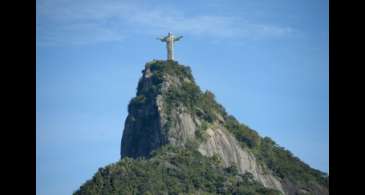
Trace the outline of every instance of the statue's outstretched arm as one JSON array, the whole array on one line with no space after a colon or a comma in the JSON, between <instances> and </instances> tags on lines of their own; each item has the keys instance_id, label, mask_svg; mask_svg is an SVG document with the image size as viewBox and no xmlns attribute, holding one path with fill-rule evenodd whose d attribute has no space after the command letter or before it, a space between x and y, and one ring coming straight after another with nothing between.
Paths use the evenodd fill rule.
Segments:
<instances>
[{"instance_id":1,"label":"statue's outstretched arm","mask_svg":"<svg viewBox=\"0 0 365 195\"><path fill-rule=\"evenodd\" d=\"M166 37L161 37L156 39L159 40L163 42L166 42Z\"/></svg>"},{"instance_id":2,"label":"statue's outstretched arm","mask_svg":"<svg viewBox=\"0 0 365 195\"><path fill-rule=\"evenodd\" d=\"M183 39L183 36L179 36L179 37L174 38L174 41L179 41L182 37Z\"/></svg>"}]
</instances>

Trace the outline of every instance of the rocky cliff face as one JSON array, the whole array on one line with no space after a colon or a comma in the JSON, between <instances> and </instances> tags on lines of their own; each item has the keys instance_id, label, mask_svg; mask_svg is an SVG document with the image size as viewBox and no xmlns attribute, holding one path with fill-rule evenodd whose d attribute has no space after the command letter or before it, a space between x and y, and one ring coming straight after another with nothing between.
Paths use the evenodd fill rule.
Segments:
<instances>
[{"instance_id":1,"label":"rocky cliff face","mask_svg":"<svg viewBox=\"0 0 365 195\"><path fill-rule=\"evenodd\" d=\"M220 159L224 167L236 166L241 174L248 172L252 174L254 179L266 187L278 190L285 194L328 194L328 189L317 181L312 179L317 177L317 172L310 173L306 182L299 182L293 181L297 176L285 175L286 171L295 167L297 162L289 165L271 165L278 160L273 155L287 154L277 150L275 144L269 144L267 140L262 138L253 130L239 123L231 116L226 113L223 107L214 100L214 96L210 91L202 92L195 83L189 67L178 64L174 61L153 61L146 64L142 77L139 82L136 97L131 100L128 108L129 114L126 120L121 145L121 157L149 157L151 152L165 145L169 144L180 147L193 147L203 155L211 157L215 156ZM270 148L264 151L264 147ZM302 171L299 167L297 170Z\"/></svg>"}]
</instances>

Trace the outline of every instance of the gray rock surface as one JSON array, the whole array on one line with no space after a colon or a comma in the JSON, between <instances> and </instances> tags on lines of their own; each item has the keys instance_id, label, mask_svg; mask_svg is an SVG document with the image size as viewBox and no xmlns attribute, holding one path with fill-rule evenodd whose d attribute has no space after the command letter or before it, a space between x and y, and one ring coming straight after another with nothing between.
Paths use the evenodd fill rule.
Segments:
<instances>
[{"instance_id":1,"label":"gray rock surface","mask_svg":"<svg viewBox=\"0 0 365 195\"><path fill-rule=\"evenodd\" d=\"M151 152L163 145L170 144L183 147L193 143L198 143L197 148L200 153L207 156L218 155L222 160L224 166L228 167L235 164L240 173L251 172L254 178L266 187L276 189L285 194L295 194L299 191L293 187L289 181L283 181L277 177L264 165L259 162L251 151L247 148L242 147L233 135L222 125L225 119L217 113L217 120L205 130L205 139L201 140L196 137L196 132L198 128L202 123L201 119L182 104L178 102L167 112L166 93L173 87L180 88L183 82L194 82L187 78L180 78L168 74L164 74L162 83L158 85L160 90L158 94L154 94L150 97L140 97L142 104L140 107L136 106L129 109L129 114L126 120L121 145L121 158L126 156L136 158L141 156L148 157ZM147 91L154 87L153 80L154 73L147 65L142 77L139 82L139 89L136 99L141 91ZM328 194L328 190L324 189L322 194ZM305 189L300 189L301 194L307 191Z\"/></svg>"},{"instance_id":2,"label":"gray rock surface","mask_svg":"<svg viewBox=\"0 0 365 195\"><path fill-rule=\"evenodd\" d=\"M243 149L236 140L228 131L221 127L215 127L207 129L208 139L200 145L198 150L204 155L208 156L219 155L223 161L226 167L233 165L237 166L240 173L251 172L256 179L256 180L263 184L265 187L272 188L279 190L284 193L284 191L279 180L272 175L269 170L265 169L262 165L258 164L253 154L248 150Z\"/></svg>"}]
</instances>

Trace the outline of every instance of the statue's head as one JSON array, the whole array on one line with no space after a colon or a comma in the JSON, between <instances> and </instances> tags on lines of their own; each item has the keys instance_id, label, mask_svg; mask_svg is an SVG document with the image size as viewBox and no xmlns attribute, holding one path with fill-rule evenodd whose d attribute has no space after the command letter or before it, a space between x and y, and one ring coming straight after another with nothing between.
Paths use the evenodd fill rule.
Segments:
<instances>
[{"instance_id":1,"label":"statue's head","mask_svg":"<svg viewBox=\"0 0 365 195\"><path fill-rule=\"evenodd\" d=\"M170 33L169 31L168 35L172 35L171 31Z\"/></svg>"}]
</instances>

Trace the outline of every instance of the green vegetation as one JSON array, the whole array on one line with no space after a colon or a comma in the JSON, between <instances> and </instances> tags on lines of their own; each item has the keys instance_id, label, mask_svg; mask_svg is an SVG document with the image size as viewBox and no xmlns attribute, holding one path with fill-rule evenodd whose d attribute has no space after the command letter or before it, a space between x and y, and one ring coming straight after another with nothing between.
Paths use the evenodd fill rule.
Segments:
<instances>
[{"instance_id":1,"label":"green vegetation","mask_svg":"<svg viewBox=\"0 0 365 195\"><path fill-rule=\"evenodd\" d=\"M98 195L102 194L109 195L132 194L228 194L257 195L265 194L270 195L276 195L281 193L278 191L266 188L254 180L251 174L240 175L235 167L224 168L219 165L219 160L215 157L210 158L203 156L198 152L194 150L173 147L168 145L154 152L151 159L136 159L124 158L116 163L100 169L91 180L87 181L74 195Z\"/></svg>"},{"instance_id":2,"label":"green vegetation","mask_svg":"<svg viewBox=\"0 0 365 195\"><path fill-rule=\"evenodd\" d=\"M226 116L224 126L233 134L243 147L249 146L250 148L254 148L259 146L261 141L260 137L257 132L251 129L247 126L239 123L234 117L229 115L230 116Z\"/></svg>"},{"instance_id":3,"label":"green vegetation","mask_svg":"<svg viewBox=\"0 0 365 195\"><path fill-rule=\"evenodd\" d=\"M167 106L169 106L167 111L171 110L172 106L173 107L179 106L179 104L183 104L190 111L191 111L197 99L199 98L200 90L195 84L187 82L183 82L180 87L171 87L165 96L165 102Z\"/></svg>"},{"instance_id":4,"label":"green vegetation","mask_svg":"<svg viewBox=\"0 0 365 195\"><path fill-rule=\"evenodd\" d=\"M267 167L277 176L284 180L291 181L294 185L301 186L310 186L314 184L320 184L328 187L328 178L326 174L311 168L284 148L279 146L269 138L263 138L254 130L245 125L240 123L232 116L227 114L223 107L217 103L213 93L209 91L203 92L195 83L189 67L179 65L173 61L156 61L146 64L153 73L151 79L151 83L150 87L144 87L139 81L137 97L131 100L129 110L137 110L151 104L158 93L160 93L162 83L166 78L166 74L179 80L179 86L171 86L167 92L163 94L166 107L166 112L168 117L172 108L175 108L182 104L194 116L198 117L202 123L198 128L195 133L199 141L204 141L206 136L206 130L208 126L216 122L221 123L238 140L242 147L251 150L262 164ZM156 179L161 183L156 185L159 190L171 192L191 192L198 189L210 193L218 193L219 191L215 183L219 177L212 179L209 184L203 184L196 186L185 178L190 176L190 172L179 172L174 169L175 177L168 181ZM155 174L161 174L157 170L162 171L168 168L161 165L163 167L149 167L153 173L148 172L144 176L148 178ZM155 166L155 164L151 165L151 161L142 160L133 162L137 166ZM168 118L167 130L173 121ZM126 162L122 161L117 166L124 167ZM157 155L153 162L157 161L161 156ZM233 170L218 173L224 175ZM206 177L205 173L200 172L202 177ZM177 189L169 189L170 185L175 187ZM147 184L154 181L145 180ZM170 183L167 187L165 182L176 182ZM125 189L136 189L130 186ZM130 181L124 181L129 185ZM151 186L150 192L154 192ZM240 190L234 189L235 193ZM183 160L182 163L189 163ZM189 182L184 185L183 182ZM208 190L206 185L210 186ZM195 153L190 155L196 155ZM227 190L222 191L227 192Z\"/></svg>"},{"instance_id":5,"label":"green vegetation","mask_svg":"<svg viewBox=\"0 0 365 195\"><path fill-rule=\"evenodd\" d=\"M215 100L214 94L210 91L202 92L199 87L195 84L190 68L180 65L174 62L157 61L159 62L151 64L151 71L160 71L158 75L162 75L166 73L179 78L181 82L181 86L177 87L173 87L166 93L165 102L171 107L175 107L180 103L184 105L188 110L203 121L203 124L197 129L196 134L197 138L204 141L204 135L207 128L206 126L218 120L218 115L222 116L224 120L223 124L225 128L231 132L240 143L242 147L248 147L256 156L261 162L274 172L274 174L283 179L287 179L298 185L308 184L313 182L325 185L328 181L326 174L311 168L306 164L296 157L292 155L289 151L279 146L269 138L263 138L254 130L245 125L240 123L232 116L227 114L224 108L219 104ZM185 77L186 78L193 82L184 82Z\"/></svg>"},{"instance_id":6,"label":"green vegetation","mask_svg":"<svg viewBox=\"0 0 365 195\"><path fill-rule=\"evenodd\" d=\"M218 104L214 101L214 96L211 92L207 91L204 94L200 89L195 83L191 82L182 82L180 87L171 87L165 96L165 103L171 107L175 107L181 104L187 108L189 112L210 123L217 120L217 113L225 112L223 107Z\"/></svg>"},{"instance_id":7,"label":"green vegetation","mask_svg":"<svg viewBox=\"0 0 365 195\"><path fill-rule=\"evenodd\" d=\"M163 79L163 75L165 75L167 74L178 78L182 80L186 78L192 81L194 81L191 71L190 67L186 66L180 65L175 61L164 61L156 60L146 64L146 68L149 68L151 71L152 72L156 74L157 78Z\"/></svg>"},{"instance_id":8,"label":"green vegetation","mask_svg":"<svg viewBox=\"0 0 365 195\"><path fill-rule=\"evenodd\" d=\"M297 185L305 186L313 183L317 183L328 187L328 178L326 174L318 170L312 168L293 155L291 152L277 145L274 141L267 137L264 137L260 145L256 150L256 155L260 161L261 161L269 168L279 177L283 179L287 179Z\"/></svg>"},{"instance_id":9,"label":"green vegetation","mask_svg":"<svg viewBox=\"0 0 365 195\"><path fill-rule=\"evenodd\" d=\"M176 104L183 104L192 113L194 113L203 119L211 123L212 122L217 119L217 113L225 113L224 109L221 105L217 104L214 98L214 94L207 90L204 94L201 90L195 83L193 76L192 76L190 67L181 65L174 61L158 61L156 60L146 64L146 68L149 68L152 73L152 88L156 85L156 89L143 88L142 83L143 82L139 82L137 95L152 96L159 92L161 85L162 81L167 80L166 76L168 75L172 78L177 78L180 84L177 86L171 86L165 95L165 102L168 107L167 112L173 107L179 106Z\"/></svg>"},{"instance_id":10,"label":"green vegetation","mask_svg":"<svg viewBox=\"0 0 365 195\"><path fill-rule=\"evenodd\" d=\"M315 170L295 156L289 151L284 148L277 145L274 141L267 137L263 138L254 130L243 124L241 124L232 116L225 113L224 110L220 110L220 114L224 116L224 125L235 137L239 142L243 148L248 146L248 147L256 156L259 161L273 171L274 174L282 179L292 181L295 185L306 186L310 186L315 183L323 185L328 187L328 178L326 174L318 170ZM219 105L216 103L208 103L211 105ZM214 101L214 99L210 99L210 101Z\"/></svg>"},{"instance_id":11,"label":"green vegetation","mask_svg":"<svg viewBox=\"0 0 365 195\"><path fill-rule=\"evenodd\" d=\"M195 136L199 139L204 141L205 139L206 141L206 130L208 127L209 123L208 123L204 121L203 121L201 125L197 128L195 132Z\"/></svg>"}]
</instances>

